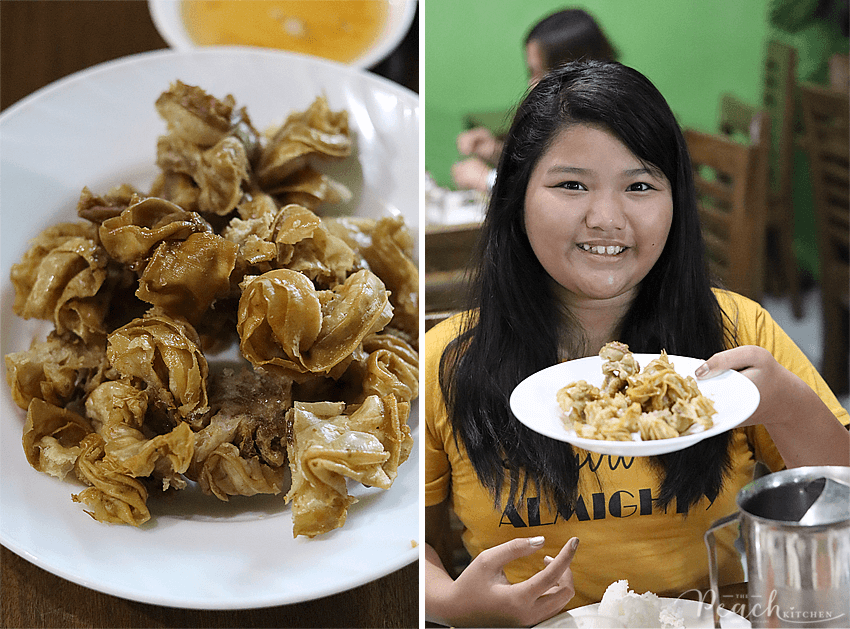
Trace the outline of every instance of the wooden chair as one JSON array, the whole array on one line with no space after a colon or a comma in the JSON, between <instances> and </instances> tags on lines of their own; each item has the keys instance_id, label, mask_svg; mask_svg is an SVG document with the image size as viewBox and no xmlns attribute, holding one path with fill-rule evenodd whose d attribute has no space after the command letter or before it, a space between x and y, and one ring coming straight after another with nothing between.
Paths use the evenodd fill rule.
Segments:
<instances>
[{"instance_id":1,"label":"wooden chair","mask_svg":"<svg viewBox=\"0 0 850 629\"><path fill-rule=\"evenodd\" d=\"M800 287L799 267L794 249L794 211L792 193L793 164L795 140L797 51L794 47L777 41L770 41L767 45L765 57L762 107L767 111L771 121L771 139L768 166L769 185L767 199L766 229L768 230L767 255L777 260L776 264L768 264L766 288L769 292L790 295L794 315L799 319L803 315Z\"/></svg>"},{"instance_id":2,"label":"wooden chair","mask_svg":"<svg viewBox=\"0 0 850 629\"><path fill-rule=\"evenodd\" d=\"M768 205L769 185L769 169L771 138L771 121L767 111L744 102L731 94L725 94L721 97L720 118L720 130L722 134L736 141L744 143L753 149L748 178L746 206L747 212L757 217L762 216L765 230L762 274L760 278L754 278L753 294L760 299L771 275L775 273L773 260L768 254L767 249L770 242L770 209ZM791 266L785 268L786 276L798 274L794 256L784 256L782 262ZM792 235L789 229L788 236Z\"/></svg>"},{"instance_id":3,"label":"wooden chair","mask_svg":"<svg viewBox=\"0 0 850 629\"><path fill-rule=\"evenodd\" d=\"M480 228L480 224L467 224L463 225L452 225L430 226L426 228L425 239L425 298L426 328L430 327L451 314L465 307L469 265L477 240Z\"/></svg>"},{"instance_id":4,"label":"wooden chair","mask_svg":"<svg viewBox=\"0 0 850 629\"><path fill-rule=\"evenodd\" d=\"M760 147L737 142L722 135L705 133L686 128L685 137L691 156L701 221L710 271L729 289L756 300L762 298L764 256L765 210L763 199L759 199L758 190L762 185L759 180L758 160Z\"/></svg>"},{"instance_id":5,"label":"wooden chair","mask_svg":"<svg viewBox=\"0 0 850 629\"><path fill-rule=\"evenodd\" d=\"M850 388L848 381L848 310L850 306L850 272L848 268L850 241L850 146L849 102L847 92L804 83L801 88L805 141L810 163L818 234L819 271L823 322L823 350L821 372L825 380L836 393L845 394Z\"/></svg>"}]
</instances>

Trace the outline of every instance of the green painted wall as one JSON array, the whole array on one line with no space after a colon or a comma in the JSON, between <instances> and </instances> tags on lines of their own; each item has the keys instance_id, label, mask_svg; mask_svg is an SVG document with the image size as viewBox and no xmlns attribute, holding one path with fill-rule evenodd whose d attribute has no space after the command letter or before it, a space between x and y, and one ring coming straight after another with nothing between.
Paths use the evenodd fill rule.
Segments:
<instances>
[{"instance_id":1,"label":"green painted wall","mask_svg":"<svg viewBox=\"0 0 850 629\"><path fill-rule=\"evenodd\" d=\"M768 23L769 0L597 0L571 3L549 0L427 0L421 3L425 25L424 67L425 167L441 186L451 187L450 167L459 157L454 140L463 127L463 114L472 111L497 111L511 108L522 96L527 82L522 42L529 27L543 16L566 6L581 6L594 15L620 52L620 61L645 73L665 96L682 125L708 131L716 131L720 95L728 91L753 104L761 102L763 50L768 39L778 34ZM780 34L779 38L802 46L800 68L802 77L822 75L823 34L816 31L792 37ZM798 253L804 266L812 271L817 267L810 197L803 189L797 228Z\"/></svg>"}]
</instances>

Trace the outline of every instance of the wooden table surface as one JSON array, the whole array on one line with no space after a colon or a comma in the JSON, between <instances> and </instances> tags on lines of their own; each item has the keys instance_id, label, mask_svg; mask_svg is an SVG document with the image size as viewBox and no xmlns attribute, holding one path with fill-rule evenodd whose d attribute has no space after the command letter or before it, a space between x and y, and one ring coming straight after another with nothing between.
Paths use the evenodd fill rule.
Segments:
<instances>
[{"instance_id":1,"label":"wooden table surface","mask_svg":"<svg viewBox=\"0 0 850 629\"><path fill-rule=\"evenodd\" d=\"M418 561L383 578L346 592L304 603L268 608L228 611L208 611L170 608L134 602L91 590L44 571L3 547L0 568L0 627L395 627L418 626ZM156 30L144 0L117 0L98 2L78 0L1 0L0 5L0 111L51 82L98 63L149 50L168 48ZM418 15L405 39L392 54L371 70L418 93Z\"/></svg>"}]
</instances>

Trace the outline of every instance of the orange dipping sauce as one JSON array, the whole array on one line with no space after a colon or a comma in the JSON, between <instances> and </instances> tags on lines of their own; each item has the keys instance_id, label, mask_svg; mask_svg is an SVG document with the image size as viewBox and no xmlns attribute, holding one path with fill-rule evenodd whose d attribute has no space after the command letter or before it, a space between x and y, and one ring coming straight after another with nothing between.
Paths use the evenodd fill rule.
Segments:
<instances>
[{"instance_id":1,"label":"orange dipping sauce","mask_svg":"<svg viewBox=\"0 0 850 629\"><path fill-rule=\"evenodd\" d=\"M388 11L387 0L181 0L181 15L190 38L198 45L245 45L275 48L313 55L342 62L349 62L359 57L377 41L384 28Z\"/></svg>"}]
</instances>

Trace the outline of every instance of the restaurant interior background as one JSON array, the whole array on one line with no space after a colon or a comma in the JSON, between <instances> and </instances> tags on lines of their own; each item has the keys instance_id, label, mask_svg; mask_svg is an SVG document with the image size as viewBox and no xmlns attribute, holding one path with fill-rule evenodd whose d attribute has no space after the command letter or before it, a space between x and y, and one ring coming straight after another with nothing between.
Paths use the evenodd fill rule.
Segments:
<instances>
[{"instance_id":1,"label":"restaurant interior background","mask_svg":"<svg viewBox=\"0 0 850 629\"><path fill-rule=\"evenodd\" d=\"M656 0L633 2L618 0L567 1L561 0L532 0L500 4L497 11L490 0L429 0L424 5L426 29L424 65L425 168L440 188L452 189L451 165L460 159L455 140L470 113L509 111L522 97L527 86L523 41L528 29L541 18L562 8L581 7L593 15L618 51L620 61L645 73L664 94L682 126L711 133L718 130L721 96L727 92L756 107L762 103L766 46L771 39L789 44L797 49L797 81L828 83L828 60L835 52L847 54L848 42L835 21L812 19L793 34L778 27L770 21L771 10L779 5L792 6L791 0L716 0L712 2ZM794 246L805 296L803 320L786 313L788 304L766 295L765 304L807 354L821 351L817 297L810 290L818 278L818 255L808 157L798 144L793 155ZM796 0L796 8L817 4Z\"/></svg>"}]
</instances>

